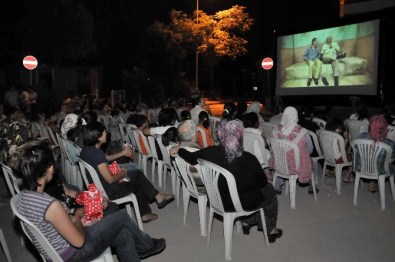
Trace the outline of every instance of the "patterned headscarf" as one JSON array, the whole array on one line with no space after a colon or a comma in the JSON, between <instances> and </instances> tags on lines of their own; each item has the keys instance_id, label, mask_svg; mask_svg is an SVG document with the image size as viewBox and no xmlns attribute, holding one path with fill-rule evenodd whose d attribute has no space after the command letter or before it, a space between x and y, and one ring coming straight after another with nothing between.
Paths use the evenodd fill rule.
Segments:
<instances>
[{"instance_id":1,"label":"patterned headscarf","mask_svg":"<svg viewBox=\"0 0 395 262\"><path fill-rule=\"evenodd\" d=\"M380 142L384 141L387 135L387 132L388 124L386 120L383 116L377 115L373 115L369 120L369 137L375 141L380 141Z\"/></svg>"},{"instance_id":2,"label":"patterned headscarf","mask_svg":"<svg viewBox=\"0 0 395 262\"><path fill-rule=\"evenodd\" d=\"M222 121L220 127L219 137L221 145L225 148L226 159L230 164L236 158L241 156L243 152L243 137L244 127L242 122L238 120L231 120L229 121Z\"/></svg>"},{"instance_id":3,"label":"patterned headscarf","mask_svg":"<svg viewBox=\"0 0 395 262\"><path fill-rule=\"evenodd\" d=\"M282 116L281 123L280 122L281 128L281 133L286 136L291 133L293 129L297 126L298 120L298 113L296 109L293 107L289 106L287 107L286 107Z\"/></svg>"},{"instance_id":4,"label":"patterned headscarf","mask_svg":"<svg viewBox=\"0 0 395 262\"><path fill-rule=\"evenodd\" d=\"M251 103L247 110L247 113L252 112L254 112L258 114L260 113L260 103L261 102L255 101Z\"/></svg>"}]
</instances>

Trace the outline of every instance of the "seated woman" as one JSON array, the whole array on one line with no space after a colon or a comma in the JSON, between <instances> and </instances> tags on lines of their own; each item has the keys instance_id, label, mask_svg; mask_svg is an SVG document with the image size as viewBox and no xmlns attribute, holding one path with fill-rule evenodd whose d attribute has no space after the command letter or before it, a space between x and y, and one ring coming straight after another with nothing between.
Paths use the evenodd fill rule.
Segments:
<instances>
[{"instance_id":1,"label":"seated woman","mask_svg":"<svg viewBox=\"0 0 395 262\"><path fill-rule=\"evenodd\" d=\"M395 142L392 140L387 138L387 132L388 124L384 117L379 115L373 115L369 120L369 132L361 133L358 137L358 139L367 139L375 141L379 141L384 143L388 145L392 148L392 153L391 160L395 159ZM355 162L355 170L360 172L361 166L361 162L359 152L356 152L355 157L356 157ZM373 193L377 192L378 190L376 181L371 181L368 190ZM379 168L379 175L384 173L384 161ZM393 165L391 163L390 168L390 172L393 174L395 170ZM385 159L384 155L380 159ZM380 153L384 154L384 152Z\"/></svg>"},{"instance_id":2,"label":"seated woman","mask_svg":"<svg viewBox=\"0 0 395 262\"><path fill-rule=\"evenodd\" d=\"M89 227L83 227L80 219L70 214L70 211L64 203L44 193L46 186L53 178L55 172L53 167L54 159L50 148L43 145L28 147L20 158L20 168L25 189L21 191L18 203L18 211L36 226L44 235L62 259L64 261L90 261L96 258L101 254L109 247L114 247L116 251L119 261L140 261L140 259L160 252L164 249L166 244L165 239L154 239L139 229L138 227L125 211L118 211L112 214L106 216ZM33 239L33 244L37 247L41 245ZM50 259L46 255L46 261ZM102 204L106 205L106 201Z\"/></svg>"},{"instance_id":3,"label":"seated woman","mask_svg":"<svg viewBox=\"0 0 395 262\"><path fill-rule=\"evenodd\" d=\"M161 193L156 190L151 183L137 167L134 163L120 164L121 172L117 174L113 175L110 173L108 161L104 152L100 150L100 145L106 141L106 133L104 125L98 122L94 122L84 126L83 131L84 146L80 154L80 158L92 166L97 172L105 190L110 199L123 197L133 192L135 194L139 204L139 208L142 216L142 221L146 223L158 218L157 214L152 214L149 206L149 202L154 200L158 203L158 207L162 208L174 199L174 195ZM124 181L125 176L128 176L129 181Z\"/></svg>"},{"instance_id":4,"label":"seated woman","mask_svg":"<svg viewBox=\"0 0 395 262\"><path fill-rule=\"evenodd\" d=\"M178 155L192 165L196 165L199 158L210 161L228 170L234 176L242 207L246 210L251 210L263 205L267 229L269 233L269 242L272 243L278 238L282 237L282 230L276 228L278 205L277 198L272 185L268 183L261 166L255 156L243 150L243 124L238 120L231 120L229 121L223 120L220 125L219 136L221 145L208 147L195 152L190 152L183 148L178 147L174 147L170 150L173 156ZM225 211L230 211L234 210L226 182L224 178L220 178L218 182ZM257 213L243 220L243 230L245 234L248 234L251 226L258 225L258 230L262 230L260 215L261 214Z\"/></svg>"},{"instance_id":5,"label":"seated woman","mask_svg":"<svg viewBox=\"0 0 395 262\"><path fill-rule=\"evenodd\" d=\"M199 114L199 122L198 127L202 130L204 131L207 143L207 147L213 145L212 132L211 130L209 116L207 112L205 111L201 111ZM204 148L203 136L202 135L200 132L197 132L197 141L200 147L203 148Z\"/></svg>"},{"instance_id":6,"label":"seated woman","mask_svg":"<svg viewBox=\"0 0 395 262\"><path fill-rule=\"evenodd\" d=\"M303 185L311 182L312 168L311 160L310 155L313 150L313 145L310 137L306 129L297 124L298 122L298 114L297 110L293 107L289 106L284 111L282 117L281 122L273 131L273 137L283 139L293 142L297 144L299 148L300 158L300 164L298 170L296 170L295 161L295 157L293 151L287 152L288 166L291 172L289 173L298 174L299 183ZM280 185L274 185L280 190L283 183L282 179L278 179ZM310 194L314 194L311 185L309 191ZM272 165L273 169L276 168Z\"/></svg>"},{"instance_id":7,"label":"seated woman","mask_svg":"<svg viewBox=\"0 0 395 262\"><path fill-rule=\"evenodd\" d=\"M267 145L266 140L261 129L260 128L258 115L254 112L250 112L245 114L244 115L244 119L243 124L244 122L245 131L247 131L260 136L264 139L265 147ZM262 148L261 149L259 141L255 139L254 148L254 154L258 160L262 167L266 175L270 181L272 181L272 177L270 173L268 164L268 160L270 157L270 150L269 152L266 148Z\"/></svg>"}]
</instances>

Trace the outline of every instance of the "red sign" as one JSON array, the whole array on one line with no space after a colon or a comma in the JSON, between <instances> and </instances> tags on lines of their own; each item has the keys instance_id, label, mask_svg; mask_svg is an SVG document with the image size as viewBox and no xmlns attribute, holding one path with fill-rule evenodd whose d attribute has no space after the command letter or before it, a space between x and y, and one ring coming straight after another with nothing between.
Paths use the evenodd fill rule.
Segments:
<instances>
[{"instance_id":1,"label":"red sign","mask_svg":"<svg viewBox=\"0 0 395 262\"><path fill-rule=\"evenodd\" d=\"M37 67L38 63L37 59L33 56L26 56L23 60L23 65L26 69L30 70L34 70Z\"/></svg>"},{"instance_id":2,"label":"red sign","mask_svg":"<svg viewBox=\"0 0 395 262\"><path fill-rule=\"evenodd\" d=\"M262 68L265 70L269 70L273 67L273 63L274 64L272 59L269 57L265 57L267 58L264 58L261 64L262 64Z\"/></svg>"}]
</instances>

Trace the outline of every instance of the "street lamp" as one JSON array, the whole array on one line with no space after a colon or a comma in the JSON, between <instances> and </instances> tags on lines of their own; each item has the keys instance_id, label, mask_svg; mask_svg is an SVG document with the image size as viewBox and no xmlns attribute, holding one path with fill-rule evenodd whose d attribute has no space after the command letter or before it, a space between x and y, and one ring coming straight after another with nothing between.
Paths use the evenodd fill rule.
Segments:
<instances>
[{"instance_id":1,"label":"street lamp","mask_svg":"<svg viewBox=\"0 0 395 262\"><path fill-rule=\"evenodd\" d=\"M198 69L199 61L198 50L196 50L195 63L196 61L195 66L195 80L196 88L199 88L198 83ZM199 0L196 0L196 23L198 26L199 22L198 18L199 6Z\"/></svg>"}]
</instances>

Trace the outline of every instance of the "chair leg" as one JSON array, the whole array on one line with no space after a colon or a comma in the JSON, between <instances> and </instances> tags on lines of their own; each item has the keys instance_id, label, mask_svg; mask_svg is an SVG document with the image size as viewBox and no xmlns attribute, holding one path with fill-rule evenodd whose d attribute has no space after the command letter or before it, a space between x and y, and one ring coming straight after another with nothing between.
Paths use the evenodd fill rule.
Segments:
<instances>
[{"instance_id":1,"label":"chair leg","mask_svg":"<svg viewBox=\"0 0 395 262\"><path fill-rule=\"evenodd\" d=\"M143 231L143 225L140 213L139 208L138 202L135 194L131 194L133 206L134 206L134 211L139 228ZM131 215L131 212L130 213Z\"/></svg>"},{"instance_id":2,"label":"chair leg","mask_svg":"<svg viewBox=\"0 0 395 262\"><path fill-rule=\"evenodd\" d=\"M8 262L12 262L11 256L9 251L8 246L6 242L6 240L3 233L2 229L0 229L0 243L2 247L6 258Z\"/></svg>"},{"instance_id":3,"label":"chair leg","mask_svg":"<svg viewBox=\"0 0 395 262\"><path fill-rule=\"evenodd\" d=\"M360 178L360 173L356 173L355 179L354 190L354 205L357 206L357 198L359 186Z\"/></svg>"},{"instance_id":4,"label":"chair leg","mask_svg":"<svg viewBox=\"0 0 395 262\"><path fill-rule=\"evenodd\" d=\"M322 176L321 183L321 188L323 189L325 174L327 166L326 160L324 163Z\"/></svg>"},{"instance_id":5,"label":"chair leg","mask_svg":"<svg viewBox=\"0 0 395 262\"><path fill-rule=\"evenodd\" d=\"M337 194L340 195L341 193L341 183L342 179L341 175L342 173L342 169L340 165L336 165L335 169L336 181Z\"/></svg>"},{"instance_id":6,"label":"chair leg","mask_svg":"<svg viewBox=\"0 0 395 262\"><path fill-rule=\"evenodd\" d=\"M159 160L158 163L158 183L160 188L164 187L163 186L163 173L164 165L163 161Z\"/></svg>"},{"instance_id":7,"label":"chair leg","mask_svg":"<svg viewBox=\"0 0 395 262\"><path fill-rule=\"evenodd\" d=\"M152 169L151 167L152 175L152 183L156 182L155 181L155 175L156 161L157 163L156 159L152 158Z\"/></svg>"},{"instance_id":8,"label":"chair leg","mask_svg":"<svg viewBox=\"0 0 395 262\"><path fill-rule=\"evenodd\" d=\"M232 215L228 214L225 213L223 217L224 229L225 249L225 260L231 260L232 243L233 229L234 218Z\"/></svg>"},{"instance_id":9,"label":"chair leg","mask_svg":"<svg viewBox=\"0 0 395 262\"><path fill-rule=\"evenodd\" d=\"M389 178L390 182L391 191L394 202L395 200L395 192L394 181L394 177L392 174Z\"/></svg>"},{"instance_id":10,"label":"chair leg","mask_svg":"<svg viewBox=\"0 0 395 262\"><path fill-rule=\"evenodd\" d=\"M190 199L190 195L186 187L187 186L182 185L183 195L183 203L184 213L184 217L183 224L186 225L186 221L188 210Z\"/></svg>"},{"instance_id":11,"label":"chair leg","mask_svg":"<svg viewBox=\"0 0 395 262\"><path fill-rule=\"evenodd\" d=\"M381 210L385 210L385 176L379 176L378 181L379 188L380 200L381 206Z\"/></svg>"},{"instance_id":12,"label":"chair leg","mask_svg":"<svg viewBox=\"0 0 395 262\"><path fill-rule=\"evenodd\" d=\"M266 225L265 216L263 209L262 207L260 210L261 219L262 223L263 231L265 242L267 247L269 247L269 245L268 234Z\"/></svg>"},{"instance_id":13,"label":"chair leg","mask_svg":"<svg viewBox=\"0 0 395 262\"><path fill-rule=\"evenodd\" d=\"M316 184L315 178L315 174L313 172L312 174L311 182L312 184L313 192L315 201L317 201L316 187L315 183Z\"/></svg>"},{"instance_id":14,"label":"chair leg","mask_svg":"<svg viewBox=\"0 0 395 262\"><path fill-rule=\"evenodd\" d=\"M207 246L211 245L210 244L210 241L212 228L214 213L213 209L210 206L208 222L207 241Z\"/></svg>"},{"instance_id":15,"label":"chair leg","mask_svg":"<svg viewBox=\"0 0 395 262\"><path fill-rule=\"evenodd\" d=\"M201 232L201 236L206 236L207 228L207 196L199 196L198 199L199 212L200 226Z\"/></svg>"},{"instance_id":16,"label":"chair leg","mask_svg":"<svg viewBox=\"0 0 395 262\"><path fill-rule=\"evenodd\" d=\"M177 207L179 207L180 197L180 193L181 181L177 174L175 174L175 181L176 179L175 185L176 189L175 187L175 194Z\"/></svg>"},{"instance_id":17,"label":"chair leg","mask_svg":"<svg viewBox=\"0 0 395 262\"><path fill-rule=\"evenodd\" d=\"M290 188L289 191L291 204L291 208L294 209L295 209L296 195L296 185L297 175L291 175L288 181L289 187Z\"/></svg>"}]
</instances>

